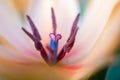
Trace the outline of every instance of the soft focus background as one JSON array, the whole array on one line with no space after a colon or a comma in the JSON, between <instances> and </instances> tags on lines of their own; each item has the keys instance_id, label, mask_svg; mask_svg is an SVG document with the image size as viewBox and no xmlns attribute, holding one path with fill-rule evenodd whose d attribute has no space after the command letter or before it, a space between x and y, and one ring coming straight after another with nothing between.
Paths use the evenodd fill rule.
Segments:
<instances>
[{"instance_id":1,"label":"soft focus background","mask_svg":"<svg viewBox=\"0 0 120 80\"><path fill-rule=\"evenodd\" d=\"M116 51L115 55L117 55L116 60L113 62L115 63L113 63L109 66L105 66L105 67L99 70L88 79L89 80L120 80L120 75L119 77L120 73L120 47L119 47L115 49L117 50ZM16 10L17 10L18 14L17 12L17 15L21 16L21 21L25 19L23 19L24 17L24 13L26 12L27 8L27 6L31 4L32 2L32 0L9 0L11 1L7 0L5 1L8 1L8 6L9 4L12 10L12 8ZM85 2L81 0L80 2L77 2L81 4L80 8L81 16L85 15L84 14L84 11L86 7L88 0L85 1L87 2ZM0 45L2 41L3 42L5 41L3 40L1 34L0 36ZM0 80L8 80L1 77L3 75L0 75ZM0 0L0 4L2 4L1 1L2 0ZM117 7L120 8L120 5ZM0 12L2 12L1 10ZM120 40L120 37L119 38Z\"/></svg>"}]
</instances>

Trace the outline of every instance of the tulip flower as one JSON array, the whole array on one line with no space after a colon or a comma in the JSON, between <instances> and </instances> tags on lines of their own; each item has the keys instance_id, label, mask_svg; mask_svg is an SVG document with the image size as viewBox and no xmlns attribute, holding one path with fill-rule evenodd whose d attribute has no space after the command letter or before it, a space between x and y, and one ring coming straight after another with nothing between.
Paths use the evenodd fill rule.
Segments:
<instances>
[{"instance_id":1,"label":"tulip flower","mask_svg":"<svg viewBox=\"0 0 120 80\"><path fill-rule=\"evenodd\" d=\"M86 80L94 73L102 68L111 64L115 59L115 51L119 45L120 27L120 1L118 0L79 0L81 1L73 0L34 0L1 0L0 3L0 79L13 80L70 80Z\"/></svg>"}]
</instances>

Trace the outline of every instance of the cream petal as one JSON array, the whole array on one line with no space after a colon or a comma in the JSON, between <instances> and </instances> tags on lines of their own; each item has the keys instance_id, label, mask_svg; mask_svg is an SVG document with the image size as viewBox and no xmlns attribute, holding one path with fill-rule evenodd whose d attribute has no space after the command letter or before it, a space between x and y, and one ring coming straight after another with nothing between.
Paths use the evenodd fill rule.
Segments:
<instances>
[{"instance_id":1,"label":"cream petal","mask_svg":"<svg viewBox=\"0 0 120 80\"><path fill-rule=\"evenodd\" d=\"M52 27L51 12L51 7L53 7L55 12L57 23L57 33L61 33L63 37L62 38L60 42L63 44L67 39L69 35L72 25L73 22L76 16L79 12L78 4L77 1L73 0L58 0L60 1L56 0L52 1L48 0L38 0L33 3L33 8L32 6L31 10L28 11L28 13L31 17L39 30L40 33L43 38L42 37L42 41L46 44L50 43L49 42L49 33L53 32L52 31ZM69 2L69 4L65 4L68 2ZM69 32L68 30L69 28ZM67 30L67 34L66 32Z\"/></svg>"},{"instance_id":2,"label":"cream petal","mask_svg":"<svg viewBox=\"0 0 120 80\"><path fill-rule=\"evenodd\" d=\"M116 4L120 1L118 0L91 0L88 5L87 8L87 9L83 17L83 20L80 21L79 26L80 27L79 31L77 35L76 43L73 49L73 51L72 51L64 58L63 62L65 62L69 64L70 62L70 64L75 62L81 59L81 58L85 58L83 57L87 55L85 54L89 54L89 52L93 47L95 44L97 40L100 36L104 29L105 28L110 16L111 16L111 13ZM105 6L102 6L103 5Z\"/></svg>"},{"instance_id":3,"label":"cream petal","mask_svg":"<svg viewBox=\"0 0 120 80\"><path fill-rule=\"evenodd\" d=\"M1 54L0 59L2 56L2 58L15 61L20 61L18 62L22 61L20 62L32 61L36 61L36 59L34 60L35 59L31 59L31 57L24 55L23 55L22 51L18 50L15 46L11 44L6 40L2 37L0 35L0 56ZM39 61L43 61L41 59L43 58L39 57ZM39 54L38 56L40 56ZM38 61L38 60L37 59L37 61Z\"/></svg>"},{"instance_id":4,"label":"cream petal","mask_svg":"<svg viewBox=\"0 0 120 80\"><path fill-rule=\"evenodd\" d=\"M14 51L9 48L2 45L0 45L0 59L5 59L11 61L22 62L26 62L31 60L32 59L27 58L25 57L27 56L21 55L19 51L15 50ZM17 52L17 53L16 54L16 52Z\"/></svg>"},{"instance_id":5,"label":"cream petal","mask_svg":"<svg viewBox=\"0 0 120 80\"><path fill-rule=\"evenodd\" d=\"M20 59L13 54L11 56L11 53L4 47L0 45L0 58L3 58L11 60L16 60L16 61Z\"/></svg>"},{"instance_id":6,"label":"cream petal","mask_svg":"<svg viewBox=\"0 0 120 80\"><path fill-rule=\"evenodd\" d=\"M47 80L56 80L54 79L58 78L58 80L71 80L71 78L75 72L79 69L81 69L81 67L75 66L69 66L57 64L55 66L51 67L46 64L45 65L42 61L42 64L40 61L36 61L29 59L25 59L27 58L22 55L18 54L18 51L14 50L16 51L11 51L11 48L10 50L8 45L8 47L0 46L0 56L1 54L0 59L0 79L4 78L2 79L14 80L12 79L17 80L27 80L25 79L34 80L42 80L40 79ZM47 78L46 76L47 74Z\"/></svg>"},{"instance_id":7,"label":"cream petal","mask_svg":"<svg viewBox=\"0 0 120 80\"><path fill-rule=\"evenodd\" d=\"M38 62L31 62L33 61L26 63L22 63L24 62L19 63L17 62L11 61L0 59L0 64L1 62L0 66L3 66L1 67L0 68L0 74L2 74L2 77L7 78L9 79L7 80L14 80L12 79L17 80L27 80L25 79L29 80L27 79L32 80L57 80L55 79L60 80L71 80L71 78L76 71L68 68L60 67L59 66L49 67L48 65L42 64ZM3 62L4 60L4 64Z\"/></svg>"},{"instance_id":8,"label":"cream petal","mask_svg":"<svg viewBox=\"0 0 120 80\"><path fill-rule=\"evenodd\" d=\"M79 31L77 35L76 43L73 49L73 51L66 56L63 61L67 62L68 63L74 62L80 58L84 56L89 52L94 45L96 41L100 35L103 30L105 26L107 21L108 21L110 14L113 8L118 1L119 0L113 0L109 1L107 0L103 1L95 0L90 0L89 3L85 12L83 20L81 20L78 26L80 27ZM76 15L79 11L78 5L79 6L76 2L77 1L69 0L70 5L65 6L67 1L63 0L59 1L51 1L45 0L41 0L33 3L33 8L31 8L30 12L28 12L29 14L32 18L34 22L39 30L41 35L44 36L43 41L46 44L44 45L49 44L49 36L45 34L49 34L52 30L51 12L50 11L51 6L53 6L54 7L57 20L58 27L57 29L58 33L64 34L62 35L62 39L60 42L60 48L62 47L67 39L68 34L69 36L71 26ZM101 5L105 5L106 6L101 6ZM80 51L75 51L78 50ZM74 53L76 54L71 54ZM69 32L68 30L69 28Z\"/></svg>"},{"instance_id":9,"label":"cream petal","mask_svg":"<svg viewBox=\"0 0 120 80\"><path fill-rule=\"evenodd\" d=\"M20 17L15 10L11 9L8 4L4 1L1 1L0 4L0 12L1 10L0 15L0 36L2 36L13 45L19 50L22 51L21 55L27 55L25 56L35 60L39 60L39 58L38 54L36 54L34 49L33 49L29 40L27 40L25 33L22 31L21 26L24 26L24 24L21 20Z\"/></svg>"},{"instance_id":10,"label":"cream petal","mask_svg":"<svg viewBox=\"0 0 120 80\"><path fill-rule=\"evenodd\" d=\"M85 68L84 66L84 69L78 71L76 75L73 77L77 79L82 79L87 77L85 76L89 76L86 78L90 77L91 75L92 74L97 71L104 67L109 65L114 62L115 58L116 60L116 55L115 55L117 46L119 46L120 40L120 2L118 3L117 4L112 11L111 16L109 18L108 22L107 22L104 30L101 34L101 35L97 41L93 49L91 50L89 55L82 60L81 60L80 64L84 64Z\"/></svg>"},{"instance_id":11,"label":"cream petal","mask_svg":"<svg viewBox=\"0 0 120 80\"><path fill-rule=\"evenodd\" d=\"M91 61L93 62L89 65L84 65L84 68L82 69L79 68L79 72L78 70L74 70L73 68L69 69L64 67L59 66L59 64L56 68L56 66L51 68L51 67L46 66L45 64L40 64L38 61L38 63L33 61L33 62L22 63L21 61L21 63L17 63L12 61L6 60L1 60L0 58L0 64L1 62L0 66L3 66L1 67L0 68L0 75L2 72L2 75L6 77L10 80L10 79L13 80L11 79L20 80L27 80L25 79L34 80L41 80L39 79L45 80L49 79L50 80L60 79L61 80L78 80L80 78L84 79L82 78L90 75L88 74L90 74L100 66L94 63L96 63L96 59L99 60L96 57L95 59L96 55L95 58L94 56L92 60L91 57L85 58L87 59L82 61L84 62ZM109 25L106 26L110 26L112 27L108 29L109 30L105 32L109 32L113 30L113 32L117 30L118 27L114 28L112 26L117 26L116 23L117 25L118 21L120 21L115 19L117 18L113 19L112 24L111 21ZM106 24L108 21L107 19ZM21 36L23 34L22 32ZM73 58L70 59L73 60ZM116 17L118 17L117 15ZM16 20L15 22L17 22ZM73 53L72 51L71 53ZM64 66L63 64L62 66ZM46 76L47 74L47 78ZM69 61L68 62L69 64Z\"/></svg>"}]
</instances>

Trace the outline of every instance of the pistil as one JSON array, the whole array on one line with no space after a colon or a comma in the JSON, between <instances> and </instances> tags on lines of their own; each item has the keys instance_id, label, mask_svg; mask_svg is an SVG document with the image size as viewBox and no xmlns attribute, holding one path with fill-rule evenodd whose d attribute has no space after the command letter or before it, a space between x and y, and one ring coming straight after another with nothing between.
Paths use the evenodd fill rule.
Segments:
<instances>
[{"instance_id":1,"label":"pistil","mask_svg":"<svg viewBox=\"0 0 120 80\"><path fill-rule=\"evenodd\" d=\"M56 18L55 15L54 10L52 7L51 9L52 24L53 26L53 32L49 34L50 38L50 44L51 45L47 46L48 52L48 54L47 54L45 49L44 48L42 42L41 44L41 40L42 40L40 35L36 27L30 17L27 15L27 18L32 30L32 32L33 34L30 33L24 28L21 29L33 40L36 50L38 50L43 58L49 65L53 65L57 63L62 59L63 59L67 52L68 54L74 45L75 41L75 37L77 33L78 29L77 25L78 23L80 14L77 15L73 23L71 30L71 32L65 44L62 49L61 49L59 53L58 54L59 41L62 37L62 36L61 34L57 34L56 30L57 28Z\"/></svg>"}]
</instances>

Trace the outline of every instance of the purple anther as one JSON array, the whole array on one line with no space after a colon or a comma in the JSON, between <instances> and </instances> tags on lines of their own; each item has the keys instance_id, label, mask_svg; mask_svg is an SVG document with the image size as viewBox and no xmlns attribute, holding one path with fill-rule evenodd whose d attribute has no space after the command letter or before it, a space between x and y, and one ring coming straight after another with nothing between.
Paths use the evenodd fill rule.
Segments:
<instances>
[{"instance_id":1,"label":"purple anther","mask_svg":"<svg viewBox=\"0 0 120 80\"><path fill-rule=\"evenodd\" d=\"M40 43L41 38L39 33L33 22L29 16L27 16L27 18L31 27L33 34L29 33L27 30L22 27L22 30L33 40L35 47L41 54L41 55L46 62L48 63L48 57L46 52L43 46L42 45L41 41Z\"/></svg>"},{"instance_id":2,"label":"purple anther","mask_svg":"<svg viewBox=\"0 0 120 80\"><path fill-rule=\"evenodd\" d=\"M55 15L54 10L55 9L51 8L51 13L52 21L53 29L53 33L56 34L56 30L57 26L56 19Z\"/></svg>"},{"instance_id":3,"label":"purple anther","mask_svg":"<svg viewBox=\"0 0 120 80\"><path fill-rule=\"evenodd\" d=\"M62 58L63 60L64 55L65 57L66 51L65 53L64 49L62 49L59 54L57 58L57 62L59 62Z\"/></svg>"},{"instance_id":4,"label":"purple anther","mask_svg":"<svg viewBox=\"0 0 120 80\"><path fill-rule=\"evenodd\" d=\"M34 36L39 40L41 40L41 37L36 27L30 17L28 15L26 16L28 20L32 30Z\"/></svg>"},{"instance_id":5,"label":"purple anther","mask_svg":"<svg viewBox=\"0 0 120 80\"><path fill-rule=\"evenodd\" d=\"M34 43L34 45L36 49L37 50L39 51L42 57L49 65L53 65L60 61L62 59L63 59L67 52L68 54L74 45L75 41L75 39L78 29L77 25L78 23L80 14L77 15L73 23L71 30L71 32L65 44L59 53L58 55L58 49L59 41L62 37L62 36L61 34L57 34L56 31L57 27L55 13L54 14L54 10L55 9L51 8L51 15L53 28L53 32L49 34L50 38L50 45L47 45L48 53L48 55L45 49L44 48L44 47L41 42L41 37L36 27L31 19L27 14L26 18L27 16L27 20L28 20L32 30L32 34L29 32L24 28L21 29L31 38Z\"/></svg>"},{"instance_id":6,"label":"purple anther","mask_svg":"<svg viewBox=\"0 0 120 80\"><path fill-rule=\"evenodd\" d=\"M80 14L78 14L75 19L72 26L70 36L69 35L68 39L63 47L60 52L57 58L57 62L58 62L64 57L67 52L68 54L74 45L75 40L75 36L76 36L78 29L77 25L78 23Z\"/></svg>"},{"instance_id":7,"label":"purple anther","mask_svg":"<svg viewBox=\"0 0 120 80\"><path fill-rule=\"evenodd\" d=\"M48 63L49 62L48 59L47 53L43 47L42 43L39 41L37 40L33 43L35 44L35 48L39 51L40 51L40 53L44 60Z\"/></svg>"},{"instance_id":8,"label":"purple anther","mask_svg":"<svg viewBox=\"0 0 120 80\"><path fill-rule=\"evenodd\" d=\"M79 19L80 14L78 14L75 19L72 26L70 35L67 41L69 41L69 40L73 34L75 30L77 27L77 26Z\"/></svg>"},{"instance_id":9,"label":"purple anther","mask_svg":"<svg viewBox=\"0 0 120 80\"><path fill-rule=\"evenodd\" d=\"M22 26L22 30L34 41L35 41L35 37L24 28Z\"/></svg>"}]
</instances>

